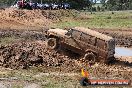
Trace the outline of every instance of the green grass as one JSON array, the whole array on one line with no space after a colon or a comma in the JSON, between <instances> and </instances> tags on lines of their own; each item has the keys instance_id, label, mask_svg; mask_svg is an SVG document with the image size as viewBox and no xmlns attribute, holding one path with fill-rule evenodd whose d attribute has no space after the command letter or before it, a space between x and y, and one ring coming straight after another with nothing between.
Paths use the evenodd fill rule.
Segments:
<instances>
[{"instance_id":1,"label":"green grass","mask_svg":"<svg viewBox=\"0 0 132 88\"><path fill-rule=\"evenodd\" d=\"M14 88L24 88L22 87L26 84L23 83L26 82L27 83L34 83L38 84L43 88L75 88L75 86L79 86L79 88L83 88L79 85L78 80L78 78L74 76L70 77L72 76L65 76L49 75L48 76L46 75L35 76L38 75L43 72L39 71L38 70L38 69L42 69L43 68L36 67L32 67L32 68L25 70L23 69L15 70L1 69L0 72L0 78L8 78L10 79L11 77L15 77L17 78L15 86L14 83L12 83L13 87ZM23 82L20 81L23 81L25 81ZM20 82L20 84L18 83Z\"/></svg>"},{"instance_id":2,"label":"green grass","mask_svg":"<svg viewBox=\"0 0 132 88\"><path fill-rule=\"evenodd\" d=\"M89 12L82 12L79 14L78 15L76 18L73 18L66 20L65 19L60 22L56 23L53 25L51 26L56 27L62 28L69 27L81 26L83 27L98 28L110 28L108 29L116 28L114 29L121 28L132 28L132 11L121 11L117 12L119 11L112 12L108 11L110 12L95 12L92 14ZM88 18L89 16L89 20ZM82 18L84 19L81 19Z\"/></svg>"},{"instance_id":3,"label":"green grass","mask_svg":"<svg viewBox=\"0 0 132 88\"><path fill-rule=\"evenodd\" d=\"M76 73L78 74L74 76L58 75L55 75L55 74L56 73L54 72L50 72L49 69L42 66L43 67L39 66L41 67L32 67L28 69L27 69L11 70L2 68L1 66L0 71L0 78L8 78L10 79L12 77L18 78L16 80L12 80L9 82L13 82L11 84L13 87L10 88L22 88L26 85L29 85L33 83L40 85L43 88L85 88L80 85L79 80L81 78L81 74L80 73ZM112 88L114 87L112 86L94 86L94 88ZM115 86L114 88L132 88L128 86L129 87L119 86L121 87ZM45 72L44 69L47 69L47 72L51 74L48 74L50 75L45 75L44 72ZM92 73L91 71L96 69L94 68L95 69L89 68L89 72ZM60 72L61 74L65 74L64 72ZM91 88L91 86L89 87L85 87L87 88ZM6 80L4 80L5 82L6 82ZM51 69L53 69L52 67ZM53 74L51 73L54 73L54 74ZM7 83L8 81L7 79Z\"/></svg>"},{"instance_id":4,"label":"green grass","mask_svg":"<svg viewBox=\"0 0 132 88\"><path fill-rule=\"evenodd\" d=\"M14 83L11 83L12 87L10 88L22 88L26 85L24 84L28 85L29 83L29 85L33 83L40 85L43 88L91 88L91 87L92 86L86 87L82 87L79 82L80 77L81 77L80 73L78 73L78 76L61 76L63 75L59 76L50 74L51 75L39 75L39 74L44 72L37 70L39 69L43 69L38 67L37 67L33 67L31 68L26 70L22 69L16 70L10 70L2 68L1 67L0 74L0 78L8 78L15 77L18 79L15 81L16 80L12 81L14 80L10 81ZM107 86L96 86L92 87L93 88L112 88L114 87L112 85L111 87ZM128 88L132 88L128 86L129 87L119 86L121 87L116 86L113 88ZM40 76L35 76L38 75ZM5 81L6 83L6 80Z\"/></svg>"}]
</instances>

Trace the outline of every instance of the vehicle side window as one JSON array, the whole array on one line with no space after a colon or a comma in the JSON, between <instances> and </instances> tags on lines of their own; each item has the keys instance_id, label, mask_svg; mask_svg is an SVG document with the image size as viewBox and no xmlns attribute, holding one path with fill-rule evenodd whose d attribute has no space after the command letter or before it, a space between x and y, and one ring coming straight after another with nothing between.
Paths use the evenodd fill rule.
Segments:
<instances>
[{"instance_id":1,"label":"vehicle side window","mask_svg":"<svg viewBox=\"0 0 132 88\"><path fill-rule=\"evenodd\" d=\"M73 38L77 39L81 38L80 37L81 32L74 30L73 30L72 34Z\"/></svg>"},{"instance_id":2,"label":"vehicle side window","mask_svg":"<svg viewBox=\"0 0 132 88\"><path fill-rule=\"evenodd\" d=\"M86 42L86 43L94 45L95 43L95 37L92 36L84 33L82 33L81 37L81 41Z\"/></svg>"},{"instance_id":3,"label":"vehicle side window","mask_svg":"<svg viewBox=\"0 0 132 88\"><path fill-rule=\"evenodd\" d=\"M74 30L68 30L68 32L64 35L71 36L73 31Z\"/></svg>"},{"instance_id":4,"label":"vehicle side window","mask_svg":"<svg viewBox=\"0 0 132 88\"><path fill-rule=\"evenodd\" d=\"M100 39L97 39L96 46L102 49L106 50L106 48L107 46L105 41Z\"/></svg>"}]
</instances>

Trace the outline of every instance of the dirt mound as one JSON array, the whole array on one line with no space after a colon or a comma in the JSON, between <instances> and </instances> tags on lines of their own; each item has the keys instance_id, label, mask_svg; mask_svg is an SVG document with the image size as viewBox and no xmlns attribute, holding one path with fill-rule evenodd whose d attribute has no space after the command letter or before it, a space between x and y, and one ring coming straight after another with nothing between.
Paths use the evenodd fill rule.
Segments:
<instances>
[{"instance_id":1,"label":"dirt mound","mask_svg":"<svg viewBox=\"0 0 132 88\"><path fill-rule=\"evenodd\" d=\"M60 21L64 20L61 18L66 17L75 17L77 12L78 11L72 10L43 10L42 12L43 16L44 16L48 19L50 19L54 22Z\"/></svg>"},{"instance_id":2,"label":"dirt mound","mask_svg":"<svg viewBox=\"0 0 132 88\"><path fill-rule=\"evenodd\" d=\"M0 16L1 22L2 23L6 25L8 25L8 24L12 26L15 25L17 25L20 26L18 25L22 26L20 25L25 26L43 26L41 27L51 24L51 21L49 19L45 19L47 18L43 16L41 11L39 10L30 10L32 11L28 10L18 10L10 9L6 9L2 11L1 12L0 14L1 18Z\"/></svg>"},{"instance_id":3,"label":"dirt mound","mask_svg":"<svg viewBox=\"0 0 132 88\"><path fill-rule=\"evenodd\" d=\"M43 27L48 26L54 22L61 21L63 17L74 17L76 12L72 10L24 10L16 9L8 8L10 9L0 10L0 19L1 27L7 27L11 29L15 28L17 29L18 27L18 29L22 27L23 29L27 27Z\"/></svg>"}]
</instances>

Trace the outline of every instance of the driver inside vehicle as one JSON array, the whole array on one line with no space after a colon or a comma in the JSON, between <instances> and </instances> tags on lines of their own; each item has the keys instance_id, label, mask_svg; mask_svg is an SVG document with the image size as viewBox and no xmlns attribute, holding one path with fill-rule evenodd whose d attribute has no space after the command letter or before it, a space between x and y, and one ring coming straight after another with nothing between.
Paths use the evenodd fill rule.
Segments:
<instances>
[{"instance_id":1,"label":"driver inside vehicle","mask_svg":"<svg viewBox=\"0 0 132 88\"><path fill-rule=\"evenodd\" d=\"M67 33L65 35L69 36L71 39L72 35L73 29L69 29Z\"/></svg>"}]
</instances>

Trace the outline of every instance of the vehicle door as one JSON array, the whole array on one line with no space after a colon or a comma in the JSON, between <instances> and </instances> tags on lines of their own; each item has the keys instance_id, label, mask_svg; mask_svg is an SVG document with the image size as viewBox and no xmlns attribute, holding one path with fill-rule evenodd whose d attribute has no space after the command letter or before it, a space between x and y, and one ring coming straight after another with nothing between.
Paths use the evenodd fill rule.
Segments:
<instances>
[{"instance_id":1,"label":"vehicle door","mask_svg":"<svg viewBox=\"0 0 132 88\"><path fill-rule=\"evenodd\" d=\"M65 44L66 43L71 46L81 49L81 45L79 44L81 44L79 39L80 39L81 32L73 29L69 30L67 34L66 33L67 37L65 40Z\"/></svg>"},{"instance_id":2,"label":"vehicle door","mask_svg":"<svg viewBox=\"0 0 132 88\"><path fill-rule=\"evenodd\" d=\"M99 53L99 56L102 58L106 58L107 56L108 51L107 50L108 46L107 48L107 41L97 38L96 41L96 46Z\"/></svg>"},{"instance_id":3,"label":"vehicle door","mask_svg":"<svg viewBox=\"0 0 132 88\"><path fill-rule=\"evenodd\" d=\"M94 50L95 46L95 37L88 34L82 32L80 37L81 45L81 46L84 50L89 49L90 49Z\"/></svg>"}]
</instances>

